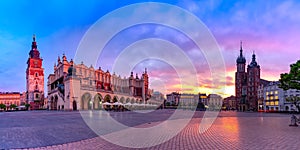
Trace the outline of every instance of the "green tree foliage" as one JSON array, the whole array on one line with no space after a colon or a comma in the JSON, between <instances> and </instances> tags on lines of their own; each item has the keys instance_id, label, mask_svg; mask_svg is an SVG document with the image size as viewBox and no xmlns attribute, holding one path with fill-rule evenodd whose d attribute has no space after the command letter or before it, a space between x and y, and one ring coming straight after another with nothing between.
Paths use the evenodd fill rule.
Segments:
<instances>
[{"instance_id":1,"label":"green tree foliage","mask_svg":"<svg viewBox=\"0 0 300 150\"><path fill-rule=\"evenodd\" d=\"M4 104L0 104L0 109L3 109L3 111L6 107L6 105Z\"/></svg>"},{"instance_id":2,"label":"green tree foliage","mask_svg":"<svg viewBox=\"0 0 300 150\"><path fill-rule=\"evenodd\" d=\"M284 73L280 75L280 79L279 80L280 82L279 87L285 90L293 89L300 90L300 60L299 60L295 63L290 65L290 72L288 73ZM300 101L300 97L292 96L293 97L288 97L287 96L286 101L293 103L297 108L299 112L300 110L300 105L299 107Z\"/></svg>"},{"instance_id":3,"label":"green tree foliage","mask_svg":"<svg viewBox=\"0 0 300 150\"><path fill-rule=\"evenodd\" d=\"M17 107L17 105L13 104L11 104L10 107L12 109L16 109Z\"/></svg>"},{"instance_id":4,"label":"green tree foliage","mask_svg":"<svg viewBox=\"0 0 300 150\"><path fill-rule=\"evenodd\" d=\"M30 104L25 104L26 110L28 110L30 106Z\"/></svg>"}]
</instances>

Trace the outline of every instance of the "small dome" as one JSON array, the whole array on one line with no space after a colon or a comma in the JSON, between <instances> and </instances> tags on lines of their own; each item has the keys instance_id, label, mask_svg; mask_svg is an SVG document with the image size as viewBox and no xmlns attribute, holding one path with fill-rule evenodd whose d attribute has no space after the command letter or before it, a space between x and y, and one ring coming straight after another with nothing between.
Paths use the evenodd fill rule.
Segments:
<instances>
[{"instance_id":1,"label":"small dome","mask_svg":"<svg viewBox=\"0 0 300 150\"><path fill-rule=\"evenodd\" d=\"M256 57L254 53L253 52L252 59L251 63L247 66L251 68L256 67L260 67L256 61Z\"/></svg>"}]
</instances>

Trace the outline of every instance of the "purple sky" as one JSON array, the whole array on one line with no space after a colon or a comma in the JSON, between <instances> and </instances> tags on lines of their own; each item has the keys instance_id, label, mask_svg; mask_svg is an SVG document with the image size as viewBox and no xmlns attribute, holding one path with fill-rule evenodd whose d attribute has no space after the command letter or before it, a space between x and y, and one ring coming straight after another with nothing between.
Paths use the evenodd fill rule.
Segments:
<instances>
[{"instance_id":1,"label":"purple sky","mask_svg":"<svg viewBox=\"0 0 300 150\"><path fill-rule=\"evenodd\" d=\"M299 59L300 35L300 30L299 26L300 22L300 2L296 1L218 1L197 1L181 0L179 1L158 1L178 6L188 11L199 18L213 34L221 49L226 67L226 76L227 86L225 95L229 95L234 94L234 83L235 61L239 53L239 44L241 39L243 42L244 54L249 64L254 50L261 68L261 77L268 80L278 80L281 73L289 71L289 65L295 62ZM43 2L22 0L20 1L0 1L0 8L0 56L2 57L0 63L0 91L25 91L25 77L26 63L32 39L32 34L36 34L39 49L44 60L45 75L45 84L48 75L53 72L53 66L58 57L65 53L68 59L73 58L80 41L88 28L104 15L118 8L134 3L143 1L92 1L87 2L59 1ZM211 82L209 68L204 56L187 36L174 29L159 25L147 24L131 26L117 35L108 43L98 61L96 67L100 66L104 69L111 69L113 61L124 48L136 41L148 38L157 38L169 41L175 44L182 49L191 60L197 70L199 82L201 92L208 92L211 88ZM148 68L150 76L151 88L163 91L165 93L173 91L195 92L194 87L187 87L179 88L178 76L172 67L165 62L157 60L147 60L137 65L134 70L140 74L142 73L144 66ZM161 14L169 15L171 19L175 15L162 10ZM129 76L125 74L121 76Z\"/></svg>"}]
</instances>

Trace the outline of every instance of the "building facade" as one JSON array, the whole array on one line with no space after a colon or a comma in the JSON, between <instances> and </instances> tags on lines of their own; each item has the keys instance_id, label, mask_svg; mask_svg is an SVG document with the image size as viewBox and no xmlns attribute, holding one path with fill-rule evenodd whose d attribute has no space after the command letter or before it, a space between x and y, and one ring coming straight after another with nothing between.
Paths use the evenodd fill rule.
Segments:
<instances>
[{"instance_id":1,"label":"building facade","mask_svg":"<svg viewBox=\"0 0 300 150\"><path fill-rule=\"evenodd\" d=\"M190 109L195 109L197 107L199 100L199 95L197 94L181 93L183 94L180 94L179 105L182 107L186 107Z\"/></svg>"},{"instance_id":2,"label":"building facade","mask_svg":"<svg viewBox=\"0 0 300 150\"><path fill-rule=\"evenodd\" d=\"M0 92L0 104L2 104L6 105L7 108L11 107L9 106L13 104L17 106L20 106L21 102L20 101L20 93L18 92Z\"/></svg>"},{"instance_id":3,"label":"building facade","mask_svg":"<svg viewBox=\"0 0 300 150\"><path fill-rule=\"evenodd\" d=\"M225 107L225 109L230 110L236 110L237 105L236 101L236 97L232 95L230 97L224 98L223 103L223 107Z\"/></svg>"},{"instance_id":4,"label":"building facade","mask_svg":"<svg viewBox=\"0 0 300 150\"><path fill-rule=\"evenodd\" d=\"M20 105L25 105L27 101L27 96L26 92L22 92L20 95Z\"/></svg>"},{"instance_id":5,"label":"building facade","mask_svg":"<svg viewBox=\"0 0 300 150\"><path fill-rule=\"evenodd\" d=\"M288 89L290 90L283 91L284 95L284 99L291 97L300 97L300 90L292 89ZM285 100L284 103L284 111L299 111L297 107L292 103Z\"/></svg>"},{"instance_id":6,"label":"building facade","mask_svg":"<svg viewBox=\"0 0 300 150\"><path fill-rule=\"evenodd\" d=\"M167 98L166 101L168 104L166 105L177 106L180 108L194 109L198 107L199 102L203 103L202 102L201 100L200 102L200 94L182 93L177 92L173 92L171 93L166 95ZM203 97L203 94L201 94L202 98ZM205 98L207 98L206 95L205 93Z\"/></svg>"},{"instance_id":7,"label":"building facade","mask_svg":"<svg viewBox=\"0 0 300 150\"><path fill-rule=\"evenodd\" d=\"M267 86L272 82L270 81L266 81L268 80L261 79L260 82L260 84L258 88L258 94L257 92L258 96L258 111L262 112L265 111L265 90L264 90L266 86Z\"/></svg>"},{"instance_id":8,"label":"building facade","mask_svg":"<svg viewBox=\"0 0 300 150\"><path fill-rule=\"evenodd\" d=\"M244 56L243 55L243 51L242 44L241 42L240 50L240 54L236 60L237 70L235 74L235 92L237 101L238 109L239 110L241 111L252 110L256 111L258 108L258 97L257 92L258 94L258 88L260 84L260 67L256 61L256 57L254 53L253 53L252 57L252 61L250 63L247 67L247 73L246 70L246 60Z\"/></svg>"},{"instance_id":9,"label":"building facade","mask_svg":"<svg viewBox=\"0 0 300 150\"><path fill-rule=\"evenodd\" d=\"M292 89L287 90L285 91L281 88L279 86L280 82L278 81L272 81L274 82L270 82L261 87L263 92L261 94L259 91L259 96L262 97L263 103L262 102L263 107L261 110L266 112L281 111L298 111L297 107L292 103L286 100L287 98L297 96L295 97L300 97L300 90Z\"/></svg>"},{"instance_id":10,"label":"building facade","mask_svg":"<svg viewBox=\"0 0 300 150\"><path fill-rule=\"evenodd\" d=\"M29 53L29 57L27 62L26 77L26 102L30 105L30 109L39 109L43 107L44 99L44 68L42 68L42 64L43 60L40 56L40 53L37 47L37 44L36 39L34 34L33 39L33 41L31 47L31 49Z\"/></svg>"},{"instance_id":11,"label":"building facade","mask_svg":"<svg viewBox=\"0 0 300 150\"><path fill-rule=\"evenodd\" d=\"M284 93L283 89L282 89L278 87L279 83L280 82L276 81L274 82L270 82L268 85L264 86L263 90L264 100L264 110L267 111L283 111L284 109L284 102L285 100Z\"/></svg>"},{"instance_id":12,"label":"building facade","mask_svg":"<svg viewBox=\"0 0 300 150\"><path fill-rule=\"evenodd\" d=\"M172 92L172 93L166 95L166 105L170 105L177 106L179 105L180 97L180 93L176 92Z\"/></svg>"},{"instance_id":13,"label":"building facade","mask_svg":"<svg viewBox=\"0 0 300 150\"><path fill-rule=\"evenodd\" d=\"M48 80L47 84L48 90L48 109L55 110L80 110L101 109L101 104L106 102L111 103L115 102L126 103L130 102L133 103L143 103L150 98L148 84L149 86L147 70L139 77L137 73L135 78L132 71L131 74L128 78L122 78L114 73L112 74L108 71L103 71L99 66L99 69L94 69L93 66L88 67L82 63L80 64L75 64L72 59L69 62L64 54L61 61L60 57L58 57L57 64L54 65L54 72L48 76Z\"/></svg>"},{"instance_id":14,"label":"building facade","mask_svg":"<svg viewBox=\"0 0 300 150\"><path fill-rule=\"evenodd\" d=\"M221 96L216 94L209 94L208 97L208 108L206 109L211 110L219 110L221 109L223 100Z\"/></svg>"}]
</instances>

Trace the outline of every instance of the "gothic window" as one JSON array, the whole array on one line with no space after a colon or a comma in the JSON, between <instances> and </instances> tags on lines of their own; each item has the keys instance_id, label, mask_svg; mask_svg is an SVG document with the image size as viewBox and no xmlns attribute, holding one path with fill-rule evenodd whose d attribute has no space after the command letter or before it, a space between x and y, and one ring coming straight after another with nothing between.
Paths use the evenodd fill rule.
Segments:
<instances>
[{"instance_id":1,"label":"gothic window","mask_svg":"<svg viewBox=\"0 0 300 150\"><path fill-rule=\"evenodd\" d=\"M37 98L39 98L39 95L37 94L34 96Z\"/></svg>"},{"instance_id":2,"label":"gothic window","mask_svg":"<svg viewBox=\"0 0 300 150\"><path fill-rule=\"evenodd\" d=\"M36 71L35 76L36 77L38 77L38 73Z\"/></svg>"}]
</instances>

